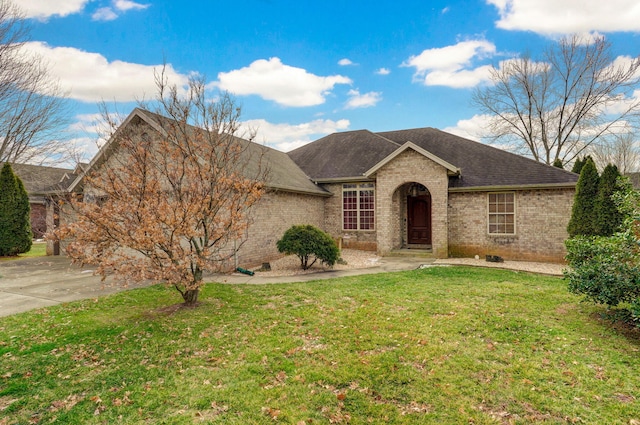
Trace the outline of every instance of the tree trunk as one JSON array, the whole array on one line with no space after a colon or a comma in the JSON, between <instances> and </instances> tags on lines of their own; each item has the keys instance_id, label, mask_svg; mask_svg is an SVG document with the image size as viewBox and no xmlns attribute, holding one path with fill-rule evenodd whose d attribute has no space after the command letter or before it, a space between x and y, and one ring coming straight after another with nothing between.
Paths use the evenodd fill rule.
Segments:
<instances>
[{"instance_id":1,"label":"tree trunk","mask_svg":"<svg viewBox=\"0 0 640 425\"><path fill-rule=\"evenodd\" d=\"M190 306L194 306L197 302L199 293L199 289L201 285L203 273L199 266L192 264L191 269L192 274L193 278L193 283L190 287L194 289L187 289L188 287L181 293L184 300L185 305Z\"/></svg>"},{"instance_id":2,"label":"tree trunk","mask_svg":"<svg viewBox=\"0 0 640 425\"><path fill-rule=\"evenodd\" d=\"M182 293L182 296L184 300L185 305L192 306L196 304L198 299L199 292L199 288L195 289L193 289L187 290Z\"/></svg>"}]
</instances>

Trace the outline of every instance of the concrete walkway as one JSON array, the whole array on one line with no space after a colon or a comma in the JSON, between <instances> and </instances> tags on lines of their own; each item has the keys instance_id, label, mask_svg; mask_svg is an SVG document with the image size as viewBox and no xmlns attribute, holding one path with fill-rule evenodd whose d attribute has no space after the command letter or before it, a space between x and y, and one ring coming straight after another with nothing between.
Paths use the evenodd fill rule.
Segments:
<instances>
[{"instance_id":1,"label":"concrete walkway","mask_svg":"<svg viewBox=\"0 0 640 425\"><path fill-rule=\"evenodd\" d=\"M34 309L82 299L93 298L145 285L131 285L126 288L113 284L112 278L102 282L100 277L93 275L95 268L91 267L82 268L70 264L70 260L66 257L56 256L13 260L0 262L0 316L6 316ZM288 276L266 277L257 273L253 276L237 273L226 275L207 275L204 280L234 284L259 284L300 282L349 276L416 269L422 265L433 264L435 260L422 257L382 257L373 267L361 269L333 270L307 274ZM561 274L561 266L556 264L551 272L547 264L535 263L505 262L498 265L471 259L451 259L450 263L461 265L487 266L496 266L509 269L550 274ZM449 260L437 260L436 265L446 265Z\"/></svg>"}]
</instances>

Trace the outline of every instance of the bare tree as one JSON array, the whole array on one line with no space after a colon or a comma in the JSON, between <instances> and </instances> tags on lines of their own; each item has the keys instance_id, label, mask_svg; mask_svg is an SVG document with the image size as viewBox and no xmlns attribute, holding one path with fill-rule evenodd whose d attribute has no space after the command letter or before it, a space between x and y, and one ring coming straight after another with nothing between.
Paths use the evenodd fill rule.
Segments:
<instances>
[{"instance_id":1,"label":"bare tree","mask_svg":"<svg viewBox=\"0 0 640 425\"><path fill-rule=\"evenodd\" d=\"M629 128L637 121L640 108L640 99L633 95L640 82L640 58L612 60L610 44L603 38L589 40L576 35L562 39L548 48L540 62L528 56L505 61L498 67L491 70L492 85L477 89L471 102L492 118L484 136L507 145L540 161L552 165L557 158L566 164L572 161L596 141L611 137L624 128Z\"/></svg>"},{"instance_id":2,"label":"bare tree","mask_svg":"<svg viewBox=\"0 0 640 425\"><path fill-rule=\"evenodd\" d=\"M29 34L29 28L20 9L8 0L0 0L0 162L34 162L38 163L62 161L68 159L65 143L60 139L63 127L67 124L68 110L65 96L58 84L49 74L45 61L40 57L23 49Z\"/></svg>"},{"instance_id":3,"label":"bare tree","mask_svg":"<svg viewBox=\"0 0 640 425\"><path fill-rule=\"evenodd\" d=\"M105 276L113 272L124 281L138 281L150 279L171 285L181 294L186 304L196 304L205 271L220 271L240 247L250 222L250 209L263 194L267 170L262 163L263 147L238 137L240 110L229 95L222 95L215 103L206 100L204 78L191 78L186 95L175 86L168 86L163 74L157 76L158 95L156 113L141 109L122 125L104 110L104 118L112 127L112 136L94 161L93 168L84 179L84 197L71 201L76 220L59 229L57 237L70 239L67 251L76 262L98 265L97 273Z\"/></svg>"},{"instance_id":4,"label":"bare tree","mask_svg":"<svg viewBox=\"0 0 640 425\"><path fill-rule=\"evenodd\" d=\"M609 164L616 165L621 174L624 174L638 171L640 166L640 150L637 142L634 138L633 134L626 133L618 135L614 138L607 138L601 142L593 143L590 147L589 152L599 169L603 169Z\"/></svg>"}]
</instances>

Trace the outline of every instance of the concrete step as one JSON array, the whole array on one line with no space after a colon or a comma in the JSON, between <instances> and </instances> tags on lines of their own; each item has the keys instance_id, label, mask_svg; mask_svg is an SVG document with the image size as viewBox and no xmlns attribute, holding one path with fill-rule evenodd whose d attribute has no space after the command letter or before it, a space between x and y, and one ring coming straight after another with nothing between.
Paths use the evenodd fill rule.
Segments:
<instances>
[{"instance_id":1,"label":"concrete step","mask_svg":"<svg viewBox=\"0 0 640 425\"><path fill-rule=\"evenodd\" d=\"M411 249L403 248L401 249L396 249L389 252L388 256L395 257L410 257L431 258L435 258L432 249Z\"/></svg>"}]
</instances>

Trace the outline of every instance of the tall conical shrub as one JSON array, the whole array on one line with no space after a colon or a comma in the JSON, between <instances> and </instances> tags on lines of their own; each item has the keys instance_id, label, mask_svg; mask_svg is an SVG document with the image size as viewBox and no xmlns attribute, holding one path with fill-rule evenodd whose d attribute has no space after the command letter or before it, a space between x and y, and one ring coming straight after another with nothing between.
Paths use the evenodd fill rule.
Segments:
<instances>
[{"instance_id":1,"label":"tall conical shrub","mask_svg":"<svg viewBox=\"0 0 640 425\"><path fill-rule=\"evenodd\" d=\"M609 164L605 168L600 176L598 196L596 202L597 217L596 228L599 235L606 236L610 236L619 230L624 218L623 214L619 211L615 202L613 201L612 196L618 190L617 185L617 180L621 175L616 165Z\"/></svg>"},{"instance_id":2,"label":"tall conical shrub","mask_svg":"<svg viewBox=\"0 0 640 425\"><path fill-rule=\"evenodd\" d=\"M581 171L583 166L584 166L585 161L583 161L579 156L574 163L574 164L571 171L574 173L579 174L580 174Z\"/></svg>"},{"instance_id":3,"label":"tall conical shrub","mask_svg":"<svg viewBox=\"0 0 640 425\"><path fill-rule=\"evenodd\" d=\"M0 256L11 256L29 251L31 247L32 237L30 222L30 207L27 193L20 179L14 174L10 164L5 163L0 172Z\"/></svg>"},{"instance_id":4,"label":"tall conical shrub","mask_svg":"<svg viewBox=\"0 0 640 425\"><path fill-rule=\"evenodd\" d=\"M572 209L572 214L567 228L570 238L579 235L591 236L598 234L597 223L597 213L596 202L599 190L599 175L593 160L588 156L580 174L576 188L576 192Z\"/></svg>"},{"instance_id":5,"label":"tall conical shrub","mask_svg":"<svg viewBox=\"0 0 640 425\"><path fill-rule=\"evenodd\" d=\"M26 253L31 249L33 238L31 226L30 206L28 194L21 179L16 176L17 192L16 221L16 243L17 253Z\"/></svg>"}]
</instances>

